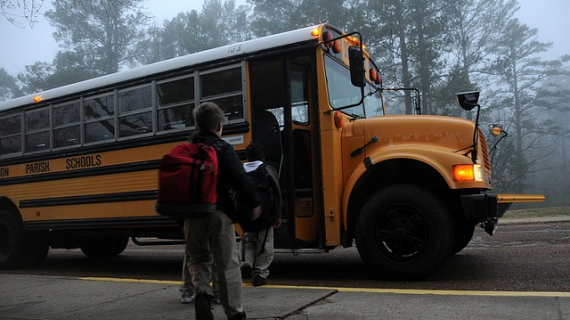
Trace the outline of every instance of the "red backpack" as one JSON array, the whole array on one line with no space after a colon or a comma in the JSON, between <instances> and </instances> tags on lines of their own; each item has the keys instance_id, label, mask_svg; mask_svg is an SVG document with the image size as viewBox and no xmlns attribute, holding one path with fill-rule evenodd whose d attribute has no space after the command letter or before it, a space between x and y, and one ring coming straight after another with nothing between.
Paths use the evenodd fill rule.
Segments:
<instances>
[{"instance_id":1,"label":"red backpack","mask_svg":"<svg viewBox=\"0 0 570 320\"><path fill-rule=\"evenodd\" d=\"M159 214L180 219L186 219L201 213L215 212L217 200L218 158L216 149L212 144L198 143L184 143L176 146L162 158L159 170L158 197L156 210Z\"/></svg>"}]
</instances>

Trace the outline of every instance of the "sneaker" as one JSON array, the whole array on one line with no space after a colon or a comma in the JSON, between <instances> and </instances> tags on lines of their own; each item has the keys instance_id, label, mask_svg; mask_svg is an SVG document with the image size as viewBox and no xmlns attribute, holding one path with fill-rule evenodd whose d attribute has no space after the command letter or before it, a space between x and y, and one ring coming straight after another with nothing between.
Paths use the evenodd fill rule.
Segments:
<instances>
[{"instance_id":1,"label":"sneaker","mask_svg":"<svg viewBox=\"0 0 570 320\"><path fill-rule=\"evenodd\" d=\"M194 293L193 295L192 293L187 291L183 291L181 297L181 302L184 304L186 304L194 302L196 297Z\"/></svg>"},{"instance_id":2,"label":"sneaker","mask_svg":"<svg viewBox=\"0 0 570 320\"><path fill-rule=\"evenodd\" d=\"M266 279L258 275L256 276L255 276L252 282L253 286L258 287L258 286L262 286L266 284L268 284L267 283Z\"/></svg>"},{"instance_id":3,"label":"sneaker","mask_svg":"<svg viewBox=\"0 0 570 320\"><path fill-rule=\"evenodd\" d=\"M229 320L244 320L248 319L246 318L246 314L243 310L241 313L238 313L233 316L230 318L227 319Z\"/></svg>"},{"instance_id":4,"label":"sneaker","mask_svg":"<svg viewBox=\"0 0 570 320\"><path fill-rule=\"evenodd\" d=\"M213 320L214 318L212 311L211 298L209 295L205 294L201 294L196 296L195 301L195 309L196 319L201 320Z\"/></svg>"}]
</instances>

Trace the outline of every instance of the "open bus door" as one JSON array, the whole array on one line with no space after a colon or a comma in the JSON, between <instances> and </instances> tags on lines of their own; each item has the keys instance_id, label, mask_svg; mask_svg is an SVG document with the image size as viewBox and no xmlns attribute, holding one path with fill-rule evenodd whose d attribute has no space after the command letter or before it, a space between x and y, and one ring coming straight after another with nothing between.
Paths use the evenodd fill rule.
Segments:
<instances>
[{"instance_id":1,"label":"open bus door","mask_svg":"<svg viewBox=\"0 0 570 320\"><path fill-rule=\"evenodd\" d=\"M319 247L319 217L318 213L315 188L314 167L316 157L314 136L315 118L313 114L313 105L309 88L310 59L309 56L292 59L280 59L251 62L249 67L251 100L253 141L262 145L266 154L266 162L278 170L283 198L283 209L282 226L275 230L275 249L297 250L315 248Z\"/></svg>"}]
</instances>

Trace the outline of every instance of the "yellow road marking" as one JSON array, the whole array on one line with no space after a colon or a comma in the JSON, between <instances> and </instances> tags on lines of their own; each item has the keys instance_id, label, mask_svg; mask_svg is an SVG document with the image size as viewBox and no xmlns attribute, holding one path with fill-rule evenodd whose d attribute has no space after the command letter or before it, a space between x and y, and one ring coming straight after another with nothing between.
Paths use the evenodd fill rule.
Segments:
<instances>
[{"instance_id":1,"label":"yellow road marking","mask_svg":"<svg viewBox=\"0 0 570 320\"><path fill-rule=\"evenodd\" d=\"M421 295L445 295L468 296L494 296L517 297L570 297L570 292L541 292L531 291L527 292L523 291L477 291L455 290L427 290L405 289L386 289L364 288L325 287L317 286L300 286L278 285L266 285L258 288L298 289L327 290L336 290L340 292L382 293L402 294ZM125 282L132 283L147 283L173 285L180 285L182 281L154 280L119 278L87 277L83 277L79 280L94 281ZM244 283L244 287L252 287L252 284Z\"/></svg>"}]
</instances>

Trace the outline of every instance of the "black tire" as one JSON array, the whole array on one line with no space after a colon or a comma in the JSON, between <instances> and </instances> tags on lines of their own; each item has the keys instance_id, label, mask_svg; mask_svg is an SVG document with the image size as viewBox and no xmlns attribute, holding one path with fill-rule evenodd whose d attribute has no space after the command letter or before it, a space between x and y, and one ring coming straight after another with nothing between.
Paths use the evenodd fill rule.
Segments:
<instances>
[{"instance_id":1,"label":"black tire","mask_svg":"<svg viewBox=\"0 0 570 320\"><path fill-rule=\"evenodd\" d=\"M46 231L28 231L29 236L28 251L27 255L24 262L24 267L35 267L41 264L45 259L49 251L49 245L48 236Z\"/></svg>"},{"instance_id":2,"label":"black tire","mask_svg":"<svg viewBox=\"0 0 570 320\"><path fill-rule=\"evenodd\" d=\"M458 253L464 249L470 242L474 234L475 228L476 226L465 222L461 222L456 224L455 229L455 234L454 243L451 254L453 255Z\"/></svg>"},{"instance_id":3,"label":"black tire","mask_svg":"<svg viewBox=\"0 0 570 320\"><path fill-rule=\"evenodd\" d=\"M108 237L93 237L85 238L81 243L80 248L85 255L91 258L104 258L116 256L120 254L124 251L128 244L129 237L125 236L112 236Z\"/></svg>"},{"instance_id":4,"label":"black tire","mask_svg":"<svg viewBox=\"0 0 570 320\"><path fill-rule=\"evenodd\" d=\"M17 269L34 266L44 261L49 249L47 238L44 233L35 231L26 231L23 227L21 222L14 213L4 210L0 210L0 269Z\"/></svg>"},{"instance_id":5,"label":"black tire","mask_svg":"<svg viewBox=\"0 0 570 320\"><path fill-rule=\"evenodd\" d=\"M450 255L453 245L454 234L450 217L447 208L434 196L424 189L413 185L401 184L383 189L374 195L363 207L357 226L356 242L359 253L364 262L378 270L383 277L401 280L419 280L430 276L441 268Z\"/></svg>"}]
</instances>

